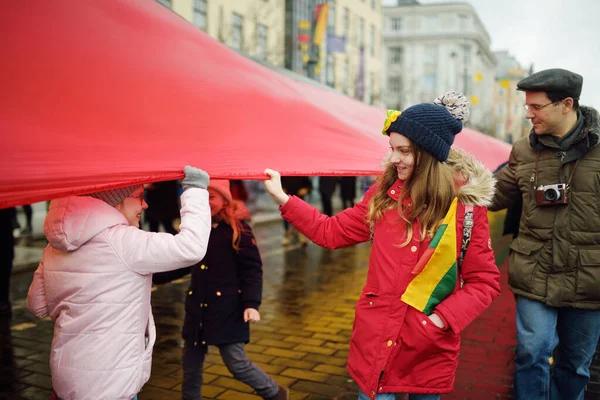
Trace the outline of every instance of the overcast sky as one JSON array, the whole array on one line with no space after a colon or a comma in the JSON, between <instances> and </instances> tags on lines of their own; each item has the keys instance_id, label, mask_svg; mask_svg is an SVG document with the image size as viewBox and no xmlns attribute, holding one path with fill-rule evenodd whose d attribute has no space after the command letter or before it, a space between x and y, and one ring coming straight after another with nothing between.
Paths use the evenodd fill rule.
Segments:
<instances>
[{"instance_id":1,"label":"overcast sky","mask_svg":"<svg viewBox=\"0 0 600 400\"><path fill-rule=\"evenodd\" d=\"M600 109L600 0L464 0L473 5L482 22L490 35L492 51L507 50L526 68L533 62L535 71L550 68L564 68L583 75L583 88L580 103ZM461 2L439 0L419 0L423 4L432 3ZM396 0L382 0L383 4L394 5Z\"/></svg>"}]
</instances>

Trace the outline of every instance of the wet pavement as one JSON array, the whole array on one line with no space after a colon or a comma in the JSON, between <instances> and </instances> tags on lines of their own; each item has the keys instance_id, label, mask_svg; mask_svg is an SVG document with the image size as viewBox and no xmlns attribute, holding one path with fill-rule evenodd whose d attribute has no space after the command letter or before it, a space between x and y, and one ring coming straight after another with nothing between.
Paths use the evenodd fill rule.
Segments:
<instances>
[{"instance_id":1,"label":"wet pavement","mask_svg":"<svg viewBox=\"0 0 600 400\"><path fill-rule=\"evenodd\" d=\"M263 303L260 309L261 321L251 326L251 343L246 346L248 356L283 386L290 387L291 399L357 399L357 387L345 370L346 359L354 312L354 307L366 277L370 245L364 244L351 248L332 251L310 244L305 248L297 244L281 246L281 222L257 224L254 229L264 262L264 280ZM515 342L514 299L508 288L505 267L501 267L503 293L482 316L471 324L462 335L462 345L454 392L441 399L512 399L512 361ZM49 400L51 393L51 382L47 359L52 335L52 323L49 319L38 321L25 309L25 299L33 270L14 274L12 284L14 311L12 320L0 320L2 351L0 355L0 398ZM183 323L185 293L190 280L186 278L154 288L152 300L158 335L154 351L152 376L139 395L140 400L179 399L182 379L180 330ZM234 379L223 364L216 348L211 348L205 362L203 397L209 399L259 399L250 388ZM599 368L593 366L593 378L586 400L600 399ZM501 264L505 252L499 252L497 259ZM498 226L497 219L492 215L492 225ZM594 362L600 366L600 356Z\"/></svg>"}]
</instances>

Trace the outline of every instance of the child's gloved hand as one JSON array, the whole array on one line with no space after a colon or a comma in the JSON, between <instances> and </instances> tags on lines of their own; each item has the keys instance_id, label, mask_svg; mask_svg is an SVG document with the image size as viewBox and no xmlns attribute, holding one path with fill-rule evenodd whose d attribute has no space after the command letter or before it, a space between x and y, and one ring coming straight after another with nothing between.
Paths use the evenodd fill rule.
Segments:
<instances>
[{"instance_id":1,"label":"child's gloved hand","mask_svg":"<svg viewBox=\"0 0 600 400\"><path fill-rule=\"evenodd\" d=\"M204 171L198 168L193 167L189 166L184 166L184 172L185 176L182 182L183 189L185 190L189 188L199 188L206 189L209 184L209 175Z\"/></svg>"},{"instance_id":2,"label":"child's gloved hand","mask_svg":"<svg viewBox=\"0 0 600 400\"><path fill-rule=\"evenodd\" d=\"M256 322L260 321L260 316L259 312L255 309L251 308L248 308L244 310L244 322L248 322L248 321L252 322Z\"/></svg>"}]
</instances>

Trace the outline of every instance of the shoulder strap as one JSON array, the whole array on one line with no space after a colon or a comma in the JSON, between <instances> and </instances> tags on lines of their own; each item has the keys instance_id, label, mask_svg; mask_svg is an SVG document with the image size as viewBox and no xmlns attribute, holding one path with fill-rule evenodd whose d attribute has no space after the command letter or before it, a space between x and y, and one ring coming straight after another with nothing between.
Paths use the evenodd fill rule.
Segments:
<instances>
[{"instance_id":1,"label":"shoulder strap","mask_svg":"<svg viewBox=\"0 0 600 400\"><path fill-rule=\"evenodd\" d=\"M468 247L471 239L473 224L474 226L473 215L473 205L465 205L465 216L463 224L463 235L459 258L458 263L458 270L461 288L463 286L462 271L462 264Z\"/></svg>"}]
</instances>

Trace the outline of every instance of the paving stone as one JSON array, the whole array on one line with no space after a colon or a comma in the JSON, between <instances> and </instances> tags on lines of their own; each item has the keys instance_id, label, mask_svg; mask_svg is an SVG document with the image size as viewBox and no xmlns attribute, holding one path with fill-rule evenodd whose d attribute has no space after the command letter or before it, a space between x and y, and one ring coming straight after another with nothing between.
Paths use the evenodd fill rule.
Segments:
<instances>
[{"instance_id":1,"label":"paving stone","mask_svg":"<svg viewBox=\"0 0 600 400\"><path fill-rule=\"evenodd\" d=\"M316 394L333 398L337 396L340 392L339 388L326 384L308 381L300 380L292 386L292 389L311 394Z\"/></svg>"},{"instance_id":2,"label":"paving stone","mask_svg":"<svg viewBox=\"0 0 600 400\"><path fill-rule=\"evenodd\" d=\"M264 353L264 354L269 355L276 357L281 357L290 358L294 359L299 360L306 356L308 354L305 352L301 352L281 349L275 348L268 348Z\"/></svg>"},{"instance_id":3,"label":"paving stone","mask_svg":"<svg viewBox=\"0 0 600 400\"><path fill-rule=\"evenodd\" d=\"M308 354L304 359L304 360L313 361L319 363L327 364L331 365L340 366L345 366L347 362L346 358L331 357L313 354Z\"/></svg>"},{"instance_id":4,"label":"paving stone","mask_svg":"<svg viewBox=\"0 0 600 400\"><path fill-rule=\"evenodd\" d=\"M329 365L321 364L316 366L313 370L313 371L320 372L332 375L349 376L349 375L346 369L342 367L335 366Z\"/></svg>"},{"instance_id":5,"label":"paving stone","mask_svg":"<svg viewBox=\"0 0 600 400\"><path fill-rule=\"evenodd\" d=\"M285 342L288 342L294 343L311 346L319 346L323 345L324 341L325 340L318 339L301 337L293 336L289 336L284 339Z\"/></svg>"},{"instance_id":6,"label":"paving stone","mask_svg":"<svg viewBox=\"0 0 600 400\"><path fill-rule=\"evenodd\" d=\"M302 370L300 369L289 368L283 371L282 371L281 375L289 377L317 382L326 382L329 376L328 374L318 372Z\"/></svg>"},{"instance_id":7,"label":"paving stone","mask_svg":"<svg viewBox=\"0 0 600 400\"><path fill-rule=\"evenodd\" d=\"M230 389L246 393L252 393L253 389L249 386L241 382L236 379L227 377L221 376L211 383L213 384L211 385L221 387L226 389Z\"/></svg>"},{"instance_id":8,"label":"paving stone","mask_svg":"<svg viewBox=\"0 0 600 400\"><path fill-rule=\"evenodd\" d=\"M334 354L337 351L334 349L323 347L312 346L304 345L297 345L293 350L297 351L301 351L313 354L330 355Z\"/></svg>"},{"instance_id":9,"label":"paving stone","mask_svg":"<svg viewBox=\"0 0 600 400\"><path fill-rule=\"evenodd\" d=\"M181 393L179 392L166 389L155 386L145 385L142 389L140 393L138 393L138 400L181 400Z\"/></svg>"},{"instance_id":10,"label":"paving stone","mask_svg":"<svg viewBox=\"0 0 600 400\"><path fill-rule=\"evenodd\" d=\"M271 363L277 365L281 365L283 366L296 368L309 370L313 369L317 362L313 362L304 360L297 360L286 358L277 358L273 360L272 359Z\"/></svg>"},{"instance_id":11,"label":"paving stone","mask_svg":"<svg viewBox=\"0 0 600 400\"><path fill-rule=\"evenodd\" d=\"M236 391L228 390L218 396L217 399L222 400L262 400L262 398L261 397L254 394L241 393Z\"/></svg>"},{"instance_id":12,"label":"paving stone","mask_svg":"<svg viewBox=\"0 0 600 400\"><path fill-rule=\"evenodd\" d=\"M329 334L325 333L315 333L311 338L324 340L326 341L342 343L348 343L349 345L350 338L349 336L345 336Z\"/></svg>"},{"instance_id":13,"label":"paving stone","mask_svg":"<svg viewBox=\"0 0 600 400\"><path fill-rule=\"evenodd\" d=\"M270 347L274 347L286 349L290 349L296 346L296 343L287 342L285 341L266 339L261 339L261 340L257 342L259 344L263 346Z\"/></svg>"}]
</instances>

